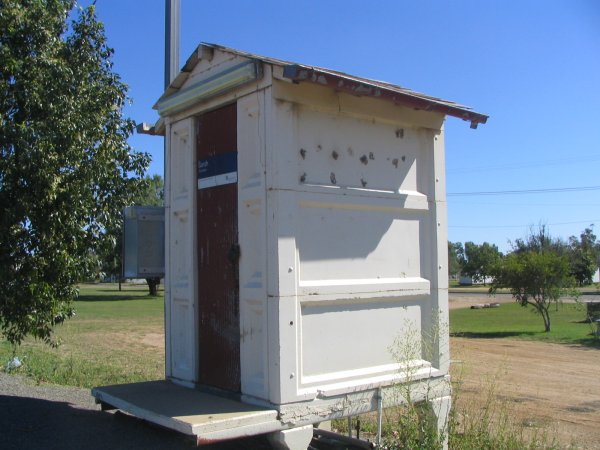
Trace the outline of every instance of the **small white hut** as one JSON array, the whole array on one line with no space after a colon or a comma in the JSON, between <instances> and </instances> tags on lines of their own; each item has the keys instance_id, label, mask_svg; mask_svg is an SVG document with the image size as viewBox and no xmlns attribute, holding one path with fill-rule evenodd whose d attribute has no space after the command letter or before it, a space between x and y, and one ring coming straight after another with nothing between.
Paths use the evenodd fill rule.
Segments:
<instances>
[{"instance_id":1,"label":"small white hut","mask_svg":"<svg viewBox=\"0 0 600 450\"><path fill-rule=\"evenodd\" d=\"M446 115L469 121L473 129L488 118L466 107L389 84L321 68L263 57L211 44L201 44L155 106L161 117L152 132L166 136L166 278L165 283L166 381L99 388L93 391L99 402L195 436L199 443L269 432L278 447L298 449L307 447L315 423L365 412L404 401L393 386L401 382L410 385L413 400L429 401L442 429L450 406L448 332L447 232L443 125ZM394 352L395 345L411 351Z\"/></svg>"}]
</instances>

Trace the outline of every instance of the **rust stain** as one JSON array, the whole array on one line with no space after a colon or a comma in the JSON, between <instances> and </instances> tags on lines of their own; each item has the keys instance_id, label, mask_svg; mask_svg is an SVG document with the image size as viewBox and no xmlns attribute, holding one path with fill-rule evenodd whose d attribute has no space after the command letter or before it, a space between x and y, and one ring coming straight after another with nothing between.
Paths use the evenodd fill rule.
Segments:
<instances>
[{"instance_id":1,"label":"rust stain","mask_svg":"<svg viewBox=\"0 0 600 450\"><path fill-rule=\"evenodd\" d=\"M235 392L240 392L240 331L239 308L239 256L237 210L237 183L198 190L197 197L198 206L197 229L198 250L202 256L198 265L198 317L200 325L198 332L200 371L198 379L200 383ZM219 155L237 151L237 105L233 104L207 113L198 118L197 151L197 160L203 160Z\"/></svg>"},{"instance_id":2,"label":"rust stain","mask_svg":"<svg viewBox=\"0 0 600 450\"><path fill-rule=\"evenodd\" d=\"M224 440L215 439L211 439L203 438L199 436L197 436L196 443L197 446L202 446L209 445L221 442Z\"/></svg>"}]
</instances>

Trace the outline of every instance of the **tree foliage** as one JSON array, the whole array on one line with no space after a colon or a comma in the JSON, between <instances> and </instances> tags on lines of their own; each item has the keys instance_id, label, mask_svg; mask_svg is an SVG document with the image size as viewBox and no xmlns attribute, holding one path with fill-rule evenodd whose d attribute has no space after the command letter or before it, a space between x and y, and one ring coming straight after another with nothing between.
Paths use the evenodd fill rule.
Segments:
<instances>
[{"instance_id":1,"label":"tree foliage","mask_svg":"<svg viewBox=\"0 0 600 450\"><path fill-rule=\"evenodd\" d=\"M568 243L569 251L569 258L570 272L577 281L580 286L592 283L593 276L599 265L600 249L600 243L597 242L596 236L593 232L593 226L587 228L580 234L579 239L575 236L571 236Z\"/></svg>"},{"instance_id":2,"label":"tree foliage","mask_svg":"<svg viewBox=\"0 0 600 450\"><path fill-rule=\"evenodd\" d=\"M559 301L562 296L572 292L573 279L570 274L568 255L561 252L562 247L560 241L552 239L549 235L545 227L541 227L536 233L532 233L526 240L518 240L513 247L513 251L498 262L492 269L493 282L489 292L494 293L500 288L508 288L515 299L523 306L532 306L543 318L545 331L549 332L551 328L549 310L551 305Z\"/></svg>"},{"instance_id":3,"label":"tree foliage","mask_svg":"<svg viewBox=\"0 0 600 450\"><path fill-rule=\"evenodd\" d=\"M575 236L571 236L568 241L551 237L546 226L540 225L537 231L531 230L530 235L526 240L521 239L517 239L514 244L514 250L520 252L531 250L536 250L549 249L560 255L568 257L570 275L577 281L580 286L591 283L594 273L599 265L600 251L600 245L593 231L593 224L580 233L579 238Z\"/></svg>"},{"instance_id":4,"label":"tree foliage","mask_svg":"<svg viewBox=\"0 0 600 450\"><path fill-rule=\"evenodd\" d=\"M164 206L164 180L160 175L156 174L152 176L146 176L144 179L144 183L143 188L135 198L133 204L141 206Z\"/></svg>"},{"instance_id":5,"label":"tree foliage","mask_svg":"<svg viewBox=\"0 0 600 450\"><path fill-rule=\"evenodd\" d=\"M449 276L457 276L461 274L462 270L462 263L464 260L464 250L463 246L461 242L452 242L448 241L448 266Z\"/></svg>"},{"instance_id":6,"label":"tree foliage","mask_svg":"<svg viewBox=\"0 0 600 450\"><path fill-rule=\"evenodd\" d=\"M113 50L107 46L102 24L97 21L93 7L78 10L72 25L68 26L68 17L74 5L73 0L0 0L0 210L0 328L9 342L18 343L29 334L53 344L52 327L73 314L71 302L77 295L75 284L91 271L103 246L110 245L115 238L108 233L119 219L122 209L136 194L148 162L148 156L134 151L126 144L135 124L123 117L122 109L127 100L126 87L112 69L111 57Z\"/></svg>"},{"instance_id":7,"label":"tree foliage","mask_svg":"<svg viewBox=\"0 0 600 450\"><path fill-rule=\"evenodd\" d=\"M464 254L462 264L462 271L463 275L469 276L475 281L486 283L486 279L490 276L493 266L501 259L502 255L495 244L490 244L486 242L480 245L470 242L466 242L464 246Z\"/></svg>"}]
</instances>

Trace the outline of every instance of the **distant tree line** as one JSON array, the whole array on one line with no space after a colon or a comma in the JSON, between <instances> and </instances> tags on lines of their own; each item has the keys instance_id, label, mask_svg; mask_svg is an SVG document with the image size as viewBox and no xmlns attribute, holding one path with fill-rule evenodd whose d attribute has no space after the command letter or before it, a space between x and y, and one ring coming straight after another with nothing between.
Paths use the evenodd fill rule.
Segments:
<instances>
[{"instance_id":1,"label":"distant tree line","mask_svg":"<svg viewBox=\"0 0 600 450\"><path fill-rule=\"evenodd\" d=\"M542 226L536 231L532 230L527 238L520 238L511 243L511 251L504 256L495 244L488 243L476 244L472 242L448 242L449 278L468 277L478 283L484 283L493 278L494 268L501 261L513 253L522 253L536 249L543 248L547 251L551 251L562 257L567 261L569 276L581 287L592 283L593 277L600 264L600 242L595 235L592 225L583 230L579 236L571 236L566 240L551 237L546 227Z\"/></svg>"},{"instance_id":2,"label":"distant tree line","mask_svg":"<svg viewBox=\"0 0 600 450\"><path fill-rule=\"evenodd\" d=\"M449 270L451 276L468 276L477 282L491 280L490 294L494 294L500 289L508 289L517 302L526 307L531 307L543 318L545 331L549 332L551 328L550 317L550 304L556 304L564 295L578 296L577 286L581 287L592 283L594 274L598 268L600 260L600 243L594 233L592 224L577 236L571 236L567 241L551 237L546 227L541 225L536 231L532 229L526 238L517 240L511 243L511 251L504 256L495 245L484 242L481 246L468 241L464 244L448 242Z\"/></svg>"}]
</instances>

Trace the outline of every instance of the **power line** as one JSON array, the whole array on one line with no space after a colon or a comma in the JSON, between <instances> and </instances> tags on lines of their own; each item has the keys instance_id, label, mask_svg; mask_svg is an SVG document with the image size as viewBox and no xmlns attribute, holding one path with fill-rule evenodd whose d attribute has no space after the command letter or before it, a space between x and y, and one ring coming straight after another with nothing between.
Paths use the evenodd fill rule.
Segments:
<instances>
[{"instance_id":1,"label":"power line","mask_svg":"<svg viewBox=\"0 0 600 450\"><path fill-rule=\"evenodd\" d=\"M587 191L600 190L600 186L586 186L582 187L576 187L554 188L540 189L518 190L492 191L467 192L449 193L447 195L448 197L469 196L478 196L501 195L512 195L535 194L551 193L572 192Z\"/></svg>"},{"instance_id":2,"label":"power line","mask_svg":"<svg viewBox=\"0 0 600 450\"><path fill-rule=\"evenodd\" d=\"M534 206L557 207L596 207L600 206L600 203L571 203L573 202L565 203L548 203L528 202L524 203L506 202L473 201L465 200L464 201L458 200L452 201L452 205L467 205L471 206L475 205L492 206L528 206L526 207Z\"/></svg>"},{"instance_id":3,"label":"power line","mask_svg":"<svg viewBox=\"0 0 600 450\"><path fill-rule=\"evenodd\" d=\"M565 158L542 161L523 162L518 164L492 165L487 166L465 167L447 170L447 174L457 174L473 172L490 171L518 170L538 167L571 164L580 164L586 162L591 162L600 161L600 156L596 155L583 155L576 157Z\"/></svg>"},{"instance_id":4,"label":"power line","mask_svg":"<svg viewBox=\"0 0 600 450\"><path fill-rule=\"evenodd\" d=\"M449 228L459 228L478 229L501 228L523 228L531 225L448 225ZM577 224L584 223L591 224L595 222L600 222L600 219L592 219L588 220L567 222L561 222L551 223L545 224L550 226L567 225Z\"/></svg>"}]
</instances>

